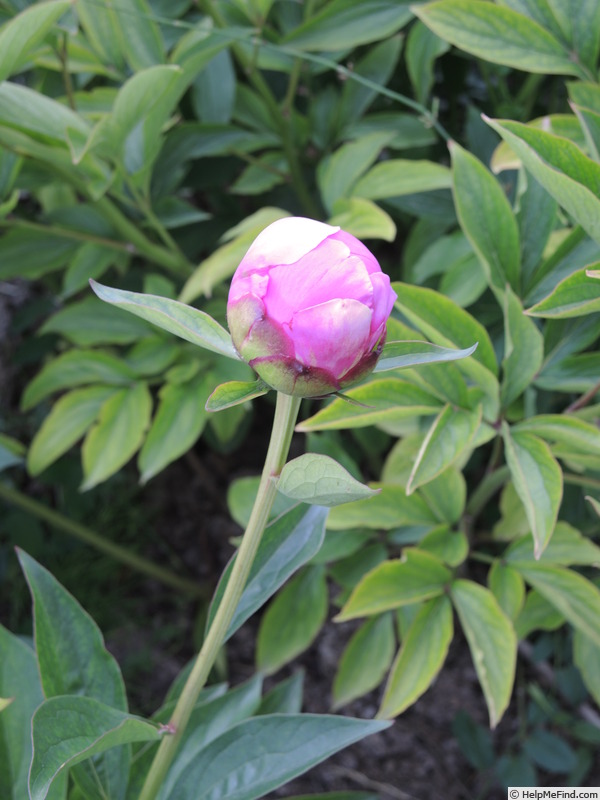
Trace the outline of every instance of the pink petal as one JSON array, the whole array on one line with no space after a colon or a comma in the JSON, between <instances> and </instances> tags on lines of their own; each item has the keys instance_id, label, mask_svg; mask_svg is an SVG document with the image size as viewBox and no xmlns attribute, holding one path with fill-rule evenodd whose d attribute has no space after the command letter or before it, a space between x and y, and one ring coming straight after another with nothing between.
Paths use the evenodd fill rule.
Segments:
<instances>
[{"instance_id":1,"label":"pink petal","mask_svg":"<svg viewBox=\"0 0 600 800\"><path fill-rule=\"evenodd\" d=\"M377 272L370 275L373 288L373 317L371 327L373 332L377 331L387 320L397 298L397 294L391 289L389 276L382 272Z\"/></svg>"},{"instance_id":2,"label":"pink petal","mask_svg":"<svg viewBox=\"0 0 600 800\"><path fill-rule=\"evenodd\" d=\"M284 265L296 262L309 252L315 248L329 236L337 232L339 228L306 218L300 217L287 217L273 223L265 228L254 241L244 257L238 268L241 274L247 274L251 271L274 265Z\"/></svg>"},{"instance_id":3,"label":"pink petal","mask_svg":"<svg viewBox=\"0 0 600 800\"><path fill-rule=\"evenodd\" d=\"M371 324L371 310L361 302L351 299L336 299L295 313L290 329L290 336L294 344L296 358L305 365L326 370L338 379L359 362L366 352Z\"/></svg>"},{"instance_id":4,"label":"pink petal","mask_svg":"<svg viewBox=\"0 0 600 800\"><path fill-rule=\"evenodd\" d=\"M338 232L331 236L331 239L344 243L348 248L352 255L358 256L364 263L369 274L380 271L380 266L375 257L363 243L351 234L340 229Z\"/></svg>"},{"instance_id":5,"label":"pink petal","mask_svg":"<svg viewBox=\"0 0 600 800\"><path fill-rule=\"evenodd\" d=\"M232 305L245 295L251 294L260 299L264 298L267 291L269 280L268 275L252 274L245 276L239 275L236 273L231 283L228 299L228 306Z\"/></svg>"},{"instance_id":6,"label":"pink petal","mask_svg":"<svg viewBox=\"0 0 600 800\"><path fill-rule=\"evenodd\" d=\"M361 260L348 254L346 246L339 242L328 239L294 265L273 267L269 273L269 284L265 300L268 314L281 323L290 322L295 312L325 303L330 300L341 298L356 300L366 305L371 306L373 289L369 276Z\"/></svg>"}]
</instances>

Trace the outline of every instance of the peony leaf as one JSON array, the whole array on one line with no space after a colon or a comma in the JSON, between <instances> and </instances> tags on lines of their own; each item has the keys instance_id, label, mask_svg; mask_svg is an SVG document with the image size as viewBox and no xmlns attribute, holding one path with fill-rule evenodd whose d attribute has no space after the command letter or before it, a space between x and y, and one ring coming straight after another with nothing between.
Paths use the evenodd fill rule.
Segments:
<instances>
[{"instance_id":1,"label":"peony leaf","mask_svg":"<svg viewBox=\"0 0 600 800\"><path fill-rule=\"evenodd\" d=\"M552 293L525 312L531 316L561 319L582 316L600 311L600 285L594 275L594 269L580 269L562 280L555 288Z\"/></svg>"},{"instance_id":2,"label":"peony leaf","mask_svg":"<svg viewBox=\"0 0 600 800\"><path fill-rule=\"evenodd\" d=\"M492 729L498 723L510 701L514 679L517 650L517 639L512 624L501 608L492 592L480 585L468 580L459 579L452 582L451 597L469 645L476 671L486 699Z\"/></svg>"},{"instance_id":3,"label":"peony leaf","mask_svg":"<svg viewBox=\"0 0 600 800\"><path fill-rule=\"evenodd\" d=\"M421 607L403 640L402 647L391 670L379 712L378 717L389 718L400 714L420 697L429 687L442 667L453 637L452 605L446 596L442 596L430 600Z\"/></svg>"},{"instance_id":4,"label":"peony leaf","mask_svg":"<svg viewBox=\"0 0 600 800\"><path fill-rule=\"evenodd\" d=\"M332 458L325 455L308 453L290 461L285 465L277 482L277 490L292 499L311 504L329 507L374 496L381 490L372 489L353 478L348 471Z\"/></svg>"},{"instance_id":5,"label":"peony leaf","mask_svg":"<svg viewBox=\"0 0 600 800\"><path fill-rule=\"evenodd\" d=\"M230 381L216 387L206 401L205 409L209 412L217 412L262 396L270 391L270 387L259 378L254 381Z\"/></svg>"},{"instance_id":6,"label":"peony leaf","mask_svg":"<svg viewBox=\"0 0 600 800\"><path fill-rule=\"evenodd\" d=\"M353 591L348 601L335 619L339 622L363 616L368 616L441 595L451 577L451 573L438 559L426 552L413 548L406 548L401 559L385 561L366 574Z\"/></svg>"},{"instance_id":7,"label":"peony leaf","mask_svg":"<svg viewBox=\"0 0 600 800\"><path fill-rule=\"evenodd\" d=\"M525 508L535 544L535 556L539 558L553 533L562 497L563 487L562 472L548 445L534 435L510 430L507 424L503 422L503 434L506 457L515 488Z\"/></svg>"},{"instance_id":8,"label":"peony leaf","mask_svg":"<svg viewBox=\"0 0 600 800\"><path fill-rule=\"evenodd\" d=\"M426 364L458 360L472 355L477 348L478 342L465 349L459 349L447 348L427 342L409 341L392 341L385 344L379 360L374 369L376 373L395 369L411 367L421 364Z\"/></svg>"},{"instance_id":9,"label":"peony leaf","mask_svg":"<svg viewBox=\"0 0 600 800\"><path fill-rule=\"evenodd\" d=\"M239 357L233 346L229 333L211 317L206 313L169 298L120 290L105 286L90 280L92 288L99 298L107 302L118 306L194 344L214 352L239 360Z\"/></svg>"},{"instance_id":10,"label":"peony leaf","mask_svg":"<svg viewBox=\"0 0 600 800\"><path fill-rule=\"evenodd\" d=\"M58 696L44 701L34 714L32 722L33 755L29 778L30 800L45 800L54 782L63 770L120 745L136 742L157 741L162 736L157 725L106 705L90 697L78 696Z\"/></svg>"}]
</instances>

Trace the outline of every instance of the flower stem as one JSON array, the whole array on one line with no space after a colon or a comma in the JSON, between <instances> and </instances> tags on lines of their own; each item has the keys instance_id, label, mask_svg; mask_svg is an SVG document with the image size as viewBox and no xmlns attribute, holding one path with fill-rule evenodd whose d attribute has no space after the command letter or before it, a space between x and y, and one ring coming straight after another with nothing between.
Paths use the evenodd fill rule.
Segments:
<instances>
[{"instance_id":1,"label":"flower stem","mask_svg":"<svg viewBox=\"0 0 600 800\"><path fill-rule=\"evenodd\" d=\"M195 663L176 705L168 727L174 732L163 739L146 778L139 800L154 800L171 765L197 699L204 686L226 636L230 624L242 594L276 495L276 485L273 478L279 475L286 461L301 399L278 393L275 414L270 442L253 509L220 604Z\"/></svg>"}]
</instances>

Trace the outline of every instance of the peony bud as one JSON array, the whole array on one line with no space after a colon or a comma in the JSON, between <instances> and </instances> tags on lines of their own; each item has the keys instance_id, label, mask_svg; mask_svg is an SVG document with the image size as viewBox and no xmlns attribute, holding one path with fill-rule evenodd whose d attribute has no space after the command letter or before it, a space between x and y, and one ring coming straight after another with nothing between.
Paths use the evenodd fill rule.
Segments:
<instances>
[{"instance_id":1,"label":"peony bud","mask_svg":"<svg viewBox=\"0 0 600 800\"><path fill-rule=\"evenodd\" d=\"M227 307L227 318L234 345L240 354L267 384L284 394L307 397L323 396L340 390L364 377L374 368L385 342L387 320L397 296L374 256L358 239L336 227L305 218L289 217L277 221L267 227L254 241L233 276Z\"/></svg>"}]
</instances>

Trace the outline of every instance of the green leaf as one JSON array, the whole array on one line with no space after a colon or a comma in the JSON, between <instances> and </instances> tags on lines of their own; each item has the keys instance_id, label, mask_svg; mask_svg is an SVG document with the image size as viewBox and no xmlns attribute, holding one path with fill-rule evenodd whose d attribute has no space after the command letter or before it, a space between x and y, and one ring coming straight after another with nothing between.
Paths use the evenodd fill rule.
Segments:
<instances>
[{"instance_id":1,"label":"green leaf","mask_svg":"<svg viewBox=\"0 0 600 800\"><path fill-rule=\"evenodd\" d=\"M319 551L325 535L326 509L318 506L295 506L266 527L241 598L227 632L227 639L283 585L287 579ZM237 554L229 562L219 582L209 610L207 626L211 624L223 595Z\"/></svg>"},{"instance_id":2,"label":"green leaf","mask_svg":"<svg viewBox=\"0 0 600 800\"><path fill-rule=\"evenodd\" d=\"M598 516L600 517L600 501L590 496L586 496L585 498L590 504Z\"/></svg>"},{"instance_id":3,"label":"green leaf","mask_svg":"<svg viewBox=\"0 0 600 800\"><path fill-rule=\"evenodd\" d=\"M99 245L94 242L85 242L77 251L72 258L63 278L63 287L60 297L64 299L70 297L86 287L90 278L99 279L112 265L128 258L125 254L117 254L113 249Z\"/></svg>"},{"instance_id":4,"label":"green leaf","mask_svg":"<svg viewBox=\"0 0 600 800\"><path fill-rule=\"evenodd\" d=\"M22 411L27 411L49 395L60 390L88 384L100 383L119 386L129 384L135 377L133 370L119 358L100 350L73 349L55 358L46 365L27 386L22 397L21 405Z\"/></svg>"},{"instance_id":5,"label":"green leaf","mask_svg":"<svg viewBox=\"0 0 600 800\"><path fill-rule=\"evenodd\" d=\"M296 26L282 42L300 50L313 51L336 51L353 48L359 45L388 38L407 23L413 15L407 6L391 0L363 0L359 6L352 0L332 0L303 24Z\"/></svg>"},{"instance_id":6,"label":"green leaf","mask_svg":"<svg viewBox=\"0 0 600 800\"><path fill-rule=\"evenodd\" d=\"M541 728L536 728L529 733L523 745L523 750L535 764L551 772L567 773L574 769L577 763L577 757L575 753L566 741L555 734Z\"/></svg>"},{"instance_id":7,"label":"green leaf","mask_svg":"<svg viewBox=\"0 0 600 800\"><path fill-rule=\"evenodd\" d=\"M59 399L55 404L32 441L27 457L27 467L30 474L36 476L63 454L69 450L72 445L80 439L96 419L104 402L115 392L114 388L102 386L94 386L70 392Z\"/></svg>"},{"instance_id":8,"label":"green leaf","mask_svg":"<svg viewBox=\"0 0 600 800\"><path fill-rule=\"evenodd\" d=\"M57 333L78 346L86 347L101 344L128 344L151 333L149 327L144 321L123 315L118 309L99 302L95 297L89 297L83 300L70 304L49 318L40 329L40 334Z\"/></svg>"},{"instance_id":9,"label":"green leaf","mask_svg":"<svg viewBox=\"0 0 600 800\"><path fill-rule=\"evenodd\" d=\"M351 194L351 189L356 181L376 160L384 146L393 138L393 134L386 132L374 132L342 145L331 155L322 160L319 164L317 171L317 180L324 205L330 213L333 209L336 201Z\"/></svg>"},{"instance_id":10,"label":"green leaf","mask_svg":"<svg viewBox=\"0 0 600 800\"><path fill-rule=\"evenodd\" d=\"M245 168L237 179L230 187L229 191L234 194L245 195L257 195L262 194L285 182L287 177L287 163L283 152L278 150L259 155L253 162Z\"/></svg>"},{"instance_id":11,"label":"green leaf","mask_svg":"<svg viewBox=\"0 0 600 800\"><path fill-rule=\"evenodd\" d=\"M517 650L517 640L512 624L501 608L493 594L483 587L470 581L460 579L454 581L451 588L451 597L469 645L475 668L486 699L492 728L496 726L507 707L510 700L514 680Z\"/></svg>"},{"instance_id":12,"label":"green leaf","mask_svg":"<svg viewBox=\"0 0 600 800\"><path fill-rule=\"evenodd\" d=\"M503 376L500 394L502 406L506 408L523 393L542 366L544 352L543 337L533 321L524 315L520 301L514 293L507 287L504 298L505 341L503 365Z\"/></svg>"},{"instance_id":13,"label":"green leaf","mask_svg":"<svg viewBox=\"0 0 600 800\"><path fill-rule=\"evenodd\" d=\"M86 38L105 63L114 65L116 69L123 69L124 61L120 39L120 26L113 7L96 3L95 0L78 0L77 7L77 16L85 33Z\"/></svg>"},{"instance_id":14,"label":"green leaf","mask_svg":"<svg viewBox=\"0 0 600 800\"><path fill-rule=\"evenodd\" d=\"M600 706L600 672L598 669L598 663L600 663L600 645L587 637L578 630L576 630L573 639L573 656L574 662L580 673L586 687L592 696L596 704Z\"/></svg>"},{"instance_id":15,"label":"green leaf","mask_svg":"<svg viewBox=\"0 0 600 800\"><path fill-rule=\"evenodd\" d=\"M392 286L398 295L396 305L406 318L436 344L446 347L468 348L478 341L478 346L471 359L462 362L458 366L468 374L467 370L472 371L474 376L478 372L471 370L474 361L478 363L494 376L498 374L498 366L494 350L487 330L467 312L439 293L427 288L414 286L404 283L394 282Z\"/></svg>"},{"instance_id":16,"label":"green leaf","mask_svg":"<svg viewBox=\"0 0 600 800\"><path fill-rule=\"evenodd\" d=\"M355 632L342 654L333 684L333 708L337 709L377 687L384 677L391 663L394 654L395 640L392 614L384 614L368 620Z\"/></svg>"},{"instance_id":17,"label":"green leaf","mask_svg":"<svg viewBox=\"0 0 600 800\"><path fill-rule=\"evenodd\" d=\"M553 606L559 611L570 624L600 646L600 590L592 583L579 574L565 567L525 562L515 562L511 565L519 571L527 582L532 586Z\"/></svg>"},{"instance_id":18,"label":"green leaf","mask_svg":"<svg viewBox=\"0 0 600 800\"><path fill-rule=\"evenodd\" d=\"M390 718L400 714L417 700L429 687L443 666L453 635L452 605L447 597L442 596L432 599L421 607L403 640L402 646L392 667L378 714L379 717Z\"/></svg>"},{"instance_id":19,"label":"green leaf","mask_svg":"<svg viewBox=\"0 0 600 800\"><path fill-rule=\"evenodd\" d=\"M270 391L270 387L259 378L253 381L231 381L217 386L207 399L206 404L206 411L211 412L216 412L251 400L264 395Z\"/></svg>"},{"instance_id":20,"label":"green leaf","mask_svg":"<svg viewBox=\"0 0 600 800\"><path fill-rule=\"evenodd\" d=\"M561 206L566 209L596 242L600 242L600 166L583 154L579 148L564 138L538 129L508 120L493 120L485 118L486 122L501 136L519 157L525 167Z\"/></svg>"},{"instance_id":21,"label":"green leaf","mask_svg":"<svg viewBox=\"0 0 600 800\"><path fill-rule=\"evenodd\" d=\"M495 561L488 575L488 585L503 611L511 620L515 620L523 607L525 600L525 586L521 575L511 566L500 561Z\"/></svg>"},{"instance_id":22,"label":"green leaf","mask_svg":"<svg viewBox=\"0 0 600 800\"><path fill-rule=\"evenodd\" d=\"M442 0L425 5L413 7L414 13L439 36L454 45L482 59L529 72L573 75L581 77L581 69L573 62L570 51L556 38L536 22L508 8L491 4L483 6L479 0Z\"/></svg>"},{"instance_id":23,"label":"green leaf","mask_svg":"<svg viewBox=\"0 0 600 800\"><path fill-rule=\"evenodd\" d=\"M406 495L404 487L395 485L372 484L373 489L381 489L379 494L367 499L345 504L334 508L330 511L327 524L328 529L335 530L341 530L360 527L389 530L402 525L431 525L439 521L420 495L414 494L409 497Z\"/></svg>"},{"instance_id":24,"label":"green leaf","mask_svg":"<svg viewBox=\"0 0 600 800\"><path fill-rule=\"evenodd\" d=\"M105 649L102 635L96 624L77 602L54 578L49 572L24 552L19 550L18 556L32 595L36 649L42 688L46 699L64 695L84 695L122 712L128 709L122 677L116 659ZM86 765L76 768L77 781L90 788L90 799L98 795L97 778L93 777L95 771L102 776L101 783L104 791L109 794L125 781L128 773L130 753L123 749L102 755L93 768ZM42 727L41 732L44 737L48 732ZM34 761L36 747L34 739Z\"/></svg>"},{"instance_id":25,"label":"green leaf","mask_svg":"<svg viewBox=\"0 0 600 800\"><path fill-rule=\"evenodd\" d=\"M481 423L481 406L476 413L454 408L448 403L433 422L422 443L406 487L406 492L408 496L418 487L434 479L454 463L470 446Z\"/></svg>"},{"instance_id":26,"label":"green leaf","mask_svg":"<svg viewBox=\"0 0 600 800\"><path fill-rule=\"evenodd\" d=\"M382 239L386 241L395 241L397 229L393 219L381 208L371 201L363 198L352 197L338 199L333 206L333 215L327 223L339 227L360 239Z\"/></svg>"},{"instance_id":27,"label":"green leaf","mask_svg":"<svg viewBox=\"0 0 600 800\"><path fill-rule=\"evenodd\" d=\"M581 316L600 311L600 282L589 275L586 268L573 273L559 283L550 295L526 311L531 316L562 319Z\"/></svg>"},{"instance_id":28,"label":"green leaf","mask_svg":"<svg viewBox=\"0 0 600 800\"><path fill-rule=\"evenodd\" d=\"M460 350L443 347L425 342L399 341L390 341L385 344L379 360L373 372L380 372L424 364L446 362L462 359L473 354L477 348L477 343L465 349Z\"/></svg>"},{"instance_id":29,"label":"green leaf","mask_svg":"<svg viewBox=\"0 0 600 800\"><path fill-rule=\"evenodd\" d=\"M447 167L428 161L422 160L392 159L378 163L356 182L352 191L353 195L364 198L375 200L451 188L452 184L452 174Z\"/></svg>"},{"instance_id":30,"label":"green leaf","mask_svg":"<svg viewBox=\"0 0 600 800\"><path fill-rule=\"evenodd\" d=\"M453 142L450 147L452 159L454 199L460 224L485 268L490 286L503 294L507 281L516 292L519 286L520 258L519 232L516 220L505 194L499 183L477 158Z\"/></svg>"},{"instance_id":31,"label":"green leaf","mask_svg":"<svg viewBox=\"0 0 600 800\"><path fill-rule=\"evenodd\" d=\"M0 471L15 466L23 464L26 448L17 440L4 434L0 434Z\"/></svg>"},{"instance_id":32,"label":"green leaf","mask_svg":"<svg viewBox=\"0 0 600 800\"><path fill-rule=\"evenodd\" d=\"M117 32L122 53L130 67L135 71L163 62L165 57L160 30L152 15L152 6L145 0L120 0L113 7L117 20L117 24L113 30Z\"/></svg>"},{"instance_id":33,"label":"green leaf","mask_svg":"<svg viewBox=\"0 0 600 800\"><path fill-rule=\"evenodd\" d=\"M338 716L306 714L277 714L256 717L237 725L214 741L204 749L177 782L166 800L195 800L199 797L209 797L221 800L254 800L264 795L324 760L334 753L367 736L385 729L389 723ZM248 764L255 766L249 774Z\"/></svg>"},{"instance_id":34,"label":"green leaf","mask_svg":"<svg viewBox=\"0 0 600 800\"><path fill-rule=\"evenodd\" d=\"M62 770L73 766L91 757L118 746L136 742L157 741L161 735L156 725L106 705L93 698L80 696L60 696L44 701L34 715L32 723L33 755L29 779L30 800L45 800L52 785Z\"/></svg>"},{"instance_id":35,"label":"green leaf","mask_svg":"<svg viewBox=\"0 0 600 800\"><path fill-rule=\"evenodd\" d=\"M258 670L271 675L310 646L318 634L327 616L328 596L324 565L314 565L304 569L290 580L271 603L262 618L257 637L256 650L256 662Z\"/></svg>"},{"instance_id":36,"label":"green leaf","mask_svg":"<svg viewBox=\"0 0 600 800\"><path fill-rule=\"evenodd\" d=\"M261 476L247 476L233 481L228 488L227 501L229 512L234 521L243 529L247 526L257 494ZM273 520L298 505L298 504L283 495L276 493L274 502L268 520Z\"/></svg>"},{"instance_id":37,"label":"green leaf","mask_svg":"<svg viewBox=\"0 0 600 800\"><path fill-rule=\"evenodd\" d=\"M227 123L231 120L234 106L236 90L236 74L229 51L223 50L211 59L196 77L192 85L191 98L196 115L202 122Z\"/></svg>"},{"instance_id":38,"label":"green leaf","mask_svg":"<svg viewBox=\"0 0 600 800\"><path fill-rule=\"evenodd\" d=\"M158 408L138 457L138 467L141 473L140 482L144 484L172 462L188 451L195 443L204 429L207 419L204 403L213 384L208 376L202 375L192 381L181 384L164 384L159 393L160 400Z\"/></svg>"},{"instance_id":39,"label":"green leaf","mask_svg":"<svg viewBox=\"0 0 600 800\"><path fill-rule=\"evenodd\" d=\"M416 96L420 103L426 104L432 87L434 83L434 65L437 58L449 50L449 44L438 37L421 22L417 21L411 28L408 35L406 45L406 65L410 79L415 91Z\"/></svg>"},{"instance_id":40,"label":"green leaf","mask_svg":"<svg viewBox=\"0 0 600 800\"><path fill-rule=\"evenodd\" d=\"M214 352L239 360L228 332L206 313L168 298L131 292L110 288L92 281L92 287L99 298L122 308L194 344Z\"/></svg>"},{"instance_id":41,"label":"green leaf","mask_svg":"<svg viewBox=\"0 0 600 800\"><path fill-rule=\"evenodd\" d=\"M514 622L515 630L519 640L525 639L532 631L539 630L553 631L565 624L565 617L536 590L532 590L527 593L524 605Z\"/></svg>"},{"instance_id":42,"label":"green leaf","mask_svg":"<svg viewBox=\"0 0 600 800\"><path fill-rule=\"evenodd\" d=\"M419 549L424 550L431 554L444 563L449 566L454 567L458 566L465 561L469 553L469 543L465 534L461 531L453 531L448 524L442 524L433 529L422 538L419 543ZM448 474L453 474L450 470Z\"/></svg>"},{"instance_id":43,"label":"green leaf","mask_svg":"<svg viewBox=\"0 0 600 800\"><path fill-rule=\"evenodd\" d=\"M386 560L388 555L387 548L380 542L370 542L366 539L361 547L357 549L352 553L329 565L329 575L341 588L352 590L366 574ZM348 531L340 532L340 536L347 535Z\"/></svg>"},{"instance_id":44,"label":"green leaf","mask_svg":"<svg viewBox=\"0 0 600 800\"><path fill-rule=\"evenodd\" d=\"M562 471L554 458L548 445L534 435L510 430L507 424L503 423L502 433L504 441L506 458L516 491L524 505L535 543L535 556L539 558L549 541L554 530L562 497L563 486Z\"/></svg>"},{"instance_id":45,"label":"green leaf","mask_svg":"<svg viewBox=\"0 0 600 800\"><path fill-rule=\"evenodd\" d=\"M66 131L71 128L82 137L88 137L91 127L82 117L67 106L38 91L16 83L4 82L0 87L0 118L3 128L15 129L29 137L47 144L60 145L67 155L67 146ZM51 151L58 161L60 153L54 146ZM34 237L37 231L20 231ZM79 246L77 242L72 242L75 247ZM40 232L40 235L46 236L45 232Z\"/></svg>"},{"instance_id":46,"label":"green leaf","mask_svg":"<svg viewBox=\"0 0 600 800\"><path fill-rule=\"evenodd\" d=\"M552 564L567 566L574 564L600 566L600 547L584 536L576 529L567 523L560 520L557 524L550 542L538 560L534 557L532 536L527 535L514 541L505 552L503 559L508 565L514 562L524 562Z\"/></svg>"},{"instance_id":47,"label":"green leaf","mask_svg":"<svg viewBox=\"0 0 600 800\"><path fill-rule=\"evenodd\" d=\"M347 602L335 619L339 622L363 616L368 616L441 595L451 577L451 572L435 557L423 551L412 548L405 548L402 559L392 560L384 562L368 573L355 588Z\"/></svg>"},{"instance_id":48,"label":"green leaf","mask_svg":"<svg viewBox=\"0 0 600 800\"><path fill-rule=\"evenodd\" d=\"M574 356L570 356L544 367L536 377L535 384L539 388L564 392L586 392L596 386L600 372L600 352L586 352Z\"/></svg>"},{"instance_id":49,"label":"green leaf","mask_svg":"<svg viewBox=\"0 0 600 800\"><path fill-rule=\"evenodd\" d=\"M34 711L43 700L37 661L34 650L20 638L0 626L0 651L2 655L0 662L0 696L10 700L9 705L1 709L0 714L0 794L6 800L21 800L27 796L28 771L32 752L30 726Z\"/></svg>"},{"instance_id":50,"label":"green leaf","mask_svg":"<svg viewBox=\"0 0 600 800\"><path fill-rule=\"evenodd\" d=\"M340 88L336 87L333 94L326 88L322 96L326 112L333 105L332 113L326 115L322 113L315 113L314 118L315 131L319 131L324 120L330 120L331 132L326 131L323 145L327 146L329 139L337 134L338 139L358 135L352 123L360 125L364 120L364 113L377 96L379 87L387 85L398 62L402 44L402 37L397 35L373 45L354 64L353 74L365 79L368 83L360 83L356 80L347 80ZM408 120L409 114L398 116L393 127L401 137L403 127L399 119ZM419 123L422 135L428 135L423 126ZM317 111L317 102L313 101L312 107ZM370 132L373 128L369 128L358 133Z\"/></svg>"},{"instance_id":51,"label":"green leaf","mask_svg":"<svg viewBox=\"0 0 600 800\"><path fill-rule=\"evenodd\" d=\"M295 500L315 505L330 507L374 496L377 492L353 478L347 470L329 456L311 453L307 453L292 460L285 464L276 485L279 492Z\"/></svg>"},{"instance_id":52,"label":"green leaf","mask_svg":"<svg viewBox=\"0 0 600 800\"><path fill-rule=\"evenodd\" d=\"M152 399L146 383L137 383L129 388L119 389L102 406L97 423L89 430L82 447L82 457L84 476L84 481L81 487L82 491L90 489L105 480L117 471L134 455L141 445L150 421Z\"/></svg>"},{"instance_id":53,"label":"green leaf","mask_svg":"<svg viewBox=\"0 0 600 800\"><path fill-rule=\"evenodd\" d=\"M317 430L327 430L363 427L386 421L393 421L423 415L431 415L439 411L441 404L439 400L430 393L406 381L393 378L385 378L370 381L362 386L343 392L346 396L362 405L350 404L342 399L336 399L312 416L298 425L297 430L305 432Z\"/></svg>"},{"instance_id":54,"label":"green leaf","mask_svg":"<svg viewBox=\"0 0 600 800\"><path fill-rule=\"evenodd\" d=\"M202 751L213 741L237 724L258 713L261 702L262 676L256 675L248 681L229 691L225 695L196 705L181 740L177 753L161 788L161 797L169 797L173 787Z\"/></svg>"},{"instance_id":55,"label":"green leaf","mask_svg":"<svg viewBox=\"0 0 600 800\"><path fill-rule=\"evenodd\" d=\"M18 556L32 595L36 648L42 687L46 698L70 694L83 694L125 711L127 707L123 681L116 660L105 648L101 632L95 622L81 607L72 595L65 590L48 571L23 551L18 550Z\"/></svg>"},{"instance_id":56,"label":"green leaf","mask_svg":"<svg viewBox=\"0 0 600 800\"><path fill-rule=\"evenodd\" d=\"M569 446L571 450L597 455L600 450L600 432L596 426L577 417L565 414L543 414L527 418L513 427L513 431L531 433L547 441L552 445L556 443Z\"/></svg>"},{"instance_id":57,"label":"green leaf","mask_svg":"<svg viewBox=\"0 0 600 800\"><path fill-rule=\"evenodd\" d=\"M44 3L30 6L0 28L0 81L4 81L16 70L20 68L25 60L50 31L57 20L69 9L71 4L66 0L52 0Z\"/></svg>"},{"instance_id":58,"label":"green leaf","mask_svg":"<svg viewBox=\"0 0 600 800\"><path fill-rule=\"evenodd\" d=\"M0 279L7 280L16 278L34 280L66 266L78 249L78 243L72 239L54 235L38 230L31 230L24 228L17 228L4 233L0 241Z\"/></svg>"},{"instance_id":59,"label":"green leaf","mask_svg":"<svg viewBox=\"0 0 600 800\"><path fill-rule=\"evenodd\" d=\"M164 65L152 66L146 64L122 85L115 99L111 114L104 118L93 134L87 145L94 146L96 138L99 150L124 165L127 172L132 175L139 173L147 174L160 149L162 129L178 99L176 85L183 73L178 65ZM143 0L125 0L129 2L140 2Z\"/></svg>"},{"instance_id":60,"label":"green leaf","mask_svg":"<svg viewBox=\"0 0 600 800\"><path fill-rule=\"evenodd\" d=\"M257 715L262 715L278 713L300 713L303 700L303 692L304 670L297 670L288 678L275 685L275 687L265 694L260 704Z\"/></svg>"}]
</instances>

